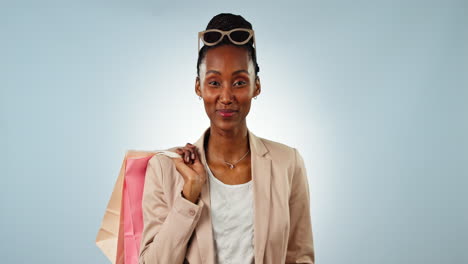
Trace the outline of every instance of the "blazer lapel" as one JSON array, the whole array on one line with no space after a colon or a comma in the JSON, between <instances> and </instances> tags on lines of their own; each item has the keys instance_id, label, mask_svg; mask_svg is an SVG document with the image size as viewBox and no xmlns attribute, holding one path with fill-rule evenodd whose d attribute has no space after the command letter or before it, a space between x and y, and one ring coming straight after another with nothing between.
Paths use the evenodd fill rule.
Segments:
<instances>
[{"instance_id":1,"label":"blazer lapel","mask_svg":"<svg viewBox=\"0 0 468 264\"><path fill-rule=\"evenodd\" d=\"M254 227L254 237L255 263L259 264L263 263L265 248L268 232L270 209L271 179L271 158L264 155L269 151L261 140L248 129L249 143L251 154L251 170L253 183ZM201 192L200 197L203 202L205 207L201 214L199 221L195 229L195 233L199 247L202 263L215 263L215 249L210 211L211 205L210 206L209 180L207 180ZM194 144L200 152L201 156L201 162L207 167L204 150L204 144L206 135L210 128L207 128L202 135Z\"/></svg>"},{"instance_id":2,"label":"blazer lapel","mask_svg":"<svg viewBox=\"0 0 468 264\"><path fill-rule=\"evenodd\" d=\"M254 209L254 237L255 263L263 263L266 242L268 233L270 213L271 174L271 160L268 156L264 156L268 151L263 142L248 129L251 154L251 165L253 185Z\"/></svg>"},{"instance_id":3,"label":"blazer lapel","mask_svg":"<svg viewBox=\"0 0 468 264\"><path fill-rule=\"evenodd\" d=\"M209 182L208 177L203 187L199 198L204 202L204 207L200 216L199 221L195 229L195 233L198 245L202 263L212 264L216 264L215 257L215 252L214 239L212 227L211 215L210 213L211 209L209 189ZM205 137L207 133L209 129L208 127L202 135L193 145L197 146L201 156L200 158L202 163L207 166L205 155L204 147Z\"/></svg>"}]
</instances>

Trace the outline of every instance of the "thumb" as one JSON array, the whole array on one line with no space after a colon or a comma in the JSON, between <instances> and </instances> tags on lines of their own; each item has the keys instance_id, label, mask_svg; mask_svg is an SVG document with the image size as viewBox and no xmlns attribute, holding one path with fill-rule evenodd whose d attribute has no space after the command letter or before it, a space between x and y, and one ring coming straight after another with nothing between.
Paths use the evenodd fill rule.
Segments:
<instances>
[{"instance_id":1,"label":"thumb","mask_svg":"<svg viewBox=\"0 0 468 264\"><path fill-rule=\"evenodd\" d=\"M192 165L193 170L197 173L198 176L202 177L202 179L206 177L206 171L205 166L198 157L194 161L194 163Z\"/></svg>"}]
</instances>

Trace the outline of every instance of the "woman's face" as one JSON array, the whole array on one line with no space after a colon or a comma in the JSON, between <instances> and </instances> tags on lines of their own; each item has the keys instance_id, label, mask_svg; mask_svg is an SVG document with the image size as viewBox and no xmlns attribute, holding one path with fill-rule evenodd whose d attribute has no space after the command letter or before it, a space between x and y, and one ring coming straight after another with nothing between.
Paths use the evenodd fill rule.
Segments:
<instances>
[{"instance_id":1,"label":"woman's face","mask_svg":"<svg viewBox=\"0 0 468 264\"><path fill-rule=\"evenodd\" d=\"M247 49L230 45L223 45L208 50L204 59L200 64L199 75L200 73L200 80L197 76L195 88L197 95L202 97L204 102L205 110L212 124L223 130L232 130L246 124L246 117L249 112L252 98L260 94L260 82L259 78L255 79L255 72L253 63L249 58Z\"/></svg>"}]
</instances>

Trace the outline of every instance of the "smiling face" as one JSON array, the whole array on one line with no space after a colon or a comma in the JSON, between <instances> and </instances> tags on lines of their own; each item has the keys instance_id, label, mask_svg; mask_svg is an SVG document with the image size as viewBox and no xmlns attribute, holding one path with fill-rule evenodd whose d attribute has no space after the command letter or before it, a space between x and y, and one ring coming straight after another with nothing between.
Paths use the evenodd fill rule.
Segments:
<instances>
[{"instance_id":1,"label":"smiling face","mask_svg":"<svg viewBox=\"0 0 468 264\"><path fill-rule=\"evenodd\" d=\"M224 130L232 130L246 125L246 117L249 113L252 98L260 94L260 80L255 78L255 69L252 61L249 57L247 50L241 47L230 45L223 45L208 50L203 61L200 64L200 78L196 78L195 91L197 95L202 97L204 101L205 110L210 120L212 125Z\"/></svg>"}]
</instances>

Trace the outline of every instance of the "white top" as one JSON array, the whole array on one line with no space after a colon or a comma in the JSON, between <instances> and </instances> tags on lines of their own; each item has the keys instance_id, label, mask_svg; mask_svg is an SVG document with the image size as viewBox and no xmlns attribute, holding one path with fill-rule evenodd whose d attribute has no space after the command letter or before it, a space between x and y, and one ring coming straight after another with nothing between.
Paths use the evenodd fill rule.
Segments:
<instances>
[{"instance_id":1,"label":"white top","mask_svg":"<svg viewBox=\"0 0 468 264\"><path fill-rule=\"evenodd\" d=\"M217 255L217 263L220 264L254 263L253 217L254 213L252 189L252 180L244 184L230 185L224 183L215 177L207 164L207 169L209 176L210 196L212 225Z\"/></svg>"}]
</instances>

